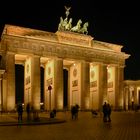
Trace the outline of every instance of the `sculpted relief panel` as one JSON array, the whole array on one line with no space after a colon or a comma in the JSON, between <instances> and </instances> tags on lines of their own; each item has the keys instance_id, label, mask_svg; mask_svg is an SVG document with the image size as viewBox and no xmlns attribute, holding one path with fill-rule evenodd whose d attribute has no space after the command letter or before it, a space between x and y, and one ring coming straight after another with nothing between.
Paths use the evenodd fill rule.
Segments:
<instances>
[{"instance_id":1,"label":"sculpted relief panel","mask_svg":"<svg viewBox=\"0 0 140 140\"><path fill-rule=\"evenodd\" d=\"M117 63L123 64L124 62L124 60L120 58L119 54L110 54L106 52L101 52L92 48L89 48L77 46L63 44L44 41L29 39L27 39L19 37L5 37L3 41L3 44L5 48L9 51L11 51L17 53L21 53L34 54L46 57L53 56L64 58L78 59L81 60L83 59L89 61L93 61L111 63Z\"/></svg>"}]
</instances>

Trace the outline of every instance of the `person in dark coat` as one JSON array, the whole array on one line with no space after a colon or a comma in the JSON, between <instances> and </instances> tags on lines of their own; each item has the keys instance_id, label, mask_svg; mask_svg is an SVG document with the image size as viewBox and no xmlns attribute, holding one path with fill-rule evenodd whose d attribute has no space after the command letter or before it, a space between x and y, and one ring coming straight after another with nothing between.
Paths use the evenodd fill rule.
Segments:
<instances>
[{"instance_id":1,"label":"person in dark coat","mask_svg":"<svg viewBox=\"0 0 140 140\"><path fill-rule=\"evenodd\" d=\"M75 105L76 111L75 116L76 114L75 118L76 116L76 119L78 119L78 115L79 109L80 108L78 104Z\"/></svg>"},{"instance_id":2,"label":"person in dark coat","mask_svg":"<svg viewBox=\"0 0 140 140\"><path fill-rule=\"evenodd\" d=\"M56 117L56 109L53 109L54 117Z\"/></svg>"},{"instance_id":3,"label":"person in dark coat","mask_svg":"<svg viewBox=\"0 0 140 140\"><path fill-rule=\"evenodd\" d=\"M26 107L27 116L27 120L30 120L31 118L31 114L30 116L31 112L31 108L29 102Z\"/></svg>"},{"instance_id":4,"label":"person in dark coat","mask_svg":"<svg viewBox=\"0 0 140 140\"><path fill-rule=\"evenodd\" d=\"M106 122L107 122L108 113L107 110L108 112L107 107L107 103L105 102L103 106L103 121Z\"/></svg>"},{"instance_id":5,"label":"person in dark coat","mask_svg":"<svg viewBox=\"0 0 140 140\"><path fill-rule=\"evenodd\" d=\"M78 117L79 105L77 104L71 107L71 111L72 119L76 119L74 120L78 119Z\"/></svg>"},{"instance_id":6,"label":"person in dark coat","mask_svg":"<svg viewBox=\"0 0 140 140\"><path fill-rule=\"evenodd\" d=\"M71 111L72 119L76 119L76 112L77 114L76 106L72 106L71 109Z\"/></svg>"},{"instance_id":7,"label":"person in dark coat","mask_svg":"<svg viewBox=\"0 0 140 140\"><path fill-rule=\"evenodd\" d=\"M107 105L107 121L110 122L111 122L111 116L110 118L111 114L111 107L109 103Z\"/></svg>"},{"instance_id":8,"label":"person in dark coat","mask_svg":"<svg viewBox=\"0 0 140 140\"><path fill-rule=\"evenodd\" d=\"M19 104L17 109L18 113L18 121L22 121L22 119L23 109L22 104Z\"/></svg>"}]
</instances>

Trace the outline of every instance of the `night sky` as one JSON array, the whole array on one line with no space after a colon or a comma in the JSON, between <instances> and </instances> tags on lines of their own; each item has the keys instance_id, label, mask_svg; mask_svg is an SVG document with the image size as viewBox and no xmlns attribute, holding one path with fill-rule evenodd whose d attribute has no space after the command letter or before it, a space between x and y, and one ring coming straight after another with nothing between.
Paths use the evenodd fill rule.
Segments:
<instances>
[{"instance_id":1,"label":"night sky","mask_svg":"<svg viewBox=\"0 0 140 140\"><path fill-rule=\"evenodd\" d=\"M75 25L80 18L83 22L89 22L89 26L88 30L90 35L95 39L99 41L103 41L121 45L123 45L122 51L126 53L132 55L126 62L124 77L126 79L136 80L140 79L140 47L139 43L140 37L140 25L139 16L140 10L138 2L132 1L129 2L127 1L123 3L118 1L114 2L115 1L107 2L109 1L89 0L64 0L48 1L50 0L42 1L29 1L23 0L25 1L19 0L18 2L5 0L0 3L0 31L1 33L5 24L11 24L30 28L42 30L56 33L59 22L60 16L65 17L65 10L64 6L70 6L71 8L69 17L73 18L72 25Z\"/></svg>"}]
</instances>

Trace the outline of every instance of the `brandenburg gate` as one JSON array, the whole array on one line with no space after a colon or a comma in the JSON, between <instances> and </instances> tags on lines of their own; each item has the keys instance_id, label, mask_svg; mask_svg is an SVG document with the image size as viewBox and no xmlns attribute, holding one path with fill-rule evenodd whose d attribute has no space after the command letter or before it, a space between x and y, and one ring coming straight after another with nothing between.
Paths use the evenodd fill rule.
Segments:
<instances>
[{"instance_id":1,"label":"brandenburg gate","mask_svg":"<svg viewBox=\"0 0 140 140\"><path fill-rule=\"evenodd\" d=\"M16 105L15 101L16 97L15 90L16 85L15 80L15 64L24 65L24 101L25 107L29 102L35 110L40 110L41 95L40 72L40 67L44 67L44 109L48 111L50 107L60 110L64 108L64 82L63 69L67 70L68 74L67 79L68 79L67 86L67 106L70 110L71 105L78 104L81 110L96 109L98 110L101 109L102 105L105 101L110 103L113 109L123 109L124 100L123 91L124 72L125 62L129 55L121 51L123 46L95 40L92 36L88 35L87 28L88 23L84 24L82 29L82 20L78 21L76 26L71 26L67 24L72 22L72 18L68 19L68 12L65 19L60 18L60 23L58 27L58 31L54 33L50 32L33 29L11 25L5 25L2 35L1 34L0 51L1 58L0 65L0 106L2 110L7 111L11 111L15 109ZM50 85L52 87L51 92L47 89ZM67 12L70 9L66 9ZM66 25L63 23L67 23Z\"/></svg>"}]
</instances>

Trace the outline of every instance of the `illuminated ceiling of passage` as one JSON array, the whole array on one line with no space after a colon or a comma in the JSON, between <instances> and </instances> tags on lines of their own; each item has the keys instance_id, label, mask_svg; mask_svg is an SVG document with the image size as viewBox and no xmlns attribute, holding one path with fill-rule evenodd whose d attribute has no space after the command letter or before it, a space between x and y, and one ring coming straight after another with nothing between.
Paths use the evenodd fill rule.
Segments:
<instances>
[{"instance_id":1,"label":"illuminated ceiling of passage","mask_svg":"<svg viewBox=\"0 0 140 140\"><path fill-rule=\"evenodd\" d=\"M16 54L15 57L15 63L18 64L23 64L25 60L29 57L28 55ZM65 66L69 66L75 63L75 61L71 60L63 60L63 65ZM43 64L52 59L54 58L41 57L40 62L42 64Z\"/></svg>"}]
</instances>

